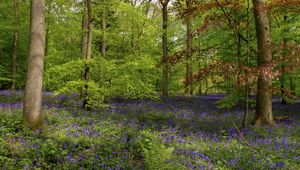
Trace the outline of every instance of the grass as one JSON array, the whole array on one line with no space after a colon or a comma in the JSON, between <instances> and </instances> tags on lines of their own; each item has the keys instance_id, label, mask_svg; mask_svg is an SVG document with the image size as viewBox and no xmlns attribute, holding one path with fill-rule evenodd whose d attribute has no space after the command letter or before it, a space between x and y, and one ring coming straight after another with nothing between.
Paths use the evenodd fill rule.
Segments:
<instances>
[{"instance_id":1,"label":"grass","mask_svg":"<svg viewBox=\"0 0 300 170\"><path fill-rule=\"evenodd\" d=\"M135 100L116 100L111 102L109 107L103 109L88 112L74 107L61 107L57 108L48 106L57 106L50 103L44 103L43 115L44 119L44 125L42 129L34 132L23 126L20 106L9 105L14 102L12 98L19 98L14 95L8 96L2 96L0 101L5 102L5 107L0 107L0 168L5 169L172 169L280 169L300 169L300 129L299 114L296 109L299 103L287 107L274 102L276 110L289 115L294 121L277 124L271 128L254 129L250 126L239 131L234 125L241 125L242 112L239 107L234 108L229 113L225 110L216 109L214 102L219 98L215 96L200 96L191 98L181 97L166 98L161 101ZM64 104L54 100L55 104ZM53 101L48 97L47 102Z\"/></svg>"}]
</instances>

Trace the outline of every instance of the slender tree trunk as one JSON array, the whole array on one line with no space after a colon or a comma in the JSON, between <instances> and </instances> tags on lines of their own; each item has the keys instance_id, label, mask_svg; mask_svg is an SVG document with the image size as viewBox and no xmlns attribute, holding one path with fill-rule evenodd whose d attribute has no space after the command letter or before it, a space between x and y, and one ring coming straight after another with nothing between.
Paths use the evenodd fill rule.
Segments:
<instances>
[{"instance_id":1,"label":"slender tree trunk","mask_svg":"<svg viewBox=\"0 0 300 170\"><path fill-rule=\"evenodd\" d=\"M19 13L19 4L18 0L14 0L15 9L14 14L14 27L13 40L12 57L12 81L11 90L15 91L16 89L16 82L17 72L17 62L18 44L18 33Z\"/></svg>"},{"instance_id":2,"label":"slender tree trunk","mask_svg":"<svg viewBox=\"0 0 300 170\"><path fill-rule=\"evenodd\" d=\"M33 129L39 128L40 120L41 108L42 94L43 74L44 62L45 40L45 0L31 0L31 9L30 32L30 41L28 54L28 58L26 72L26 79L25 86L24 99L23 118L26 125Z\"/></svg>"},{"instance_id":3,"label":"slender tree trunk","mask_svg":"<svg viewBox=\"0 0 300 170\"><path fill-rule=\"evenodd\" d=\"M285 97L286 97L285 94L285 74L286 76L285 71L285 67L284 63L281 63L281 74L282 74L280 78L280 85L281 99L281 103L283 104L287 104Z\"/></svg>"},{"instance_id":4,"label":"slender tree trunk","mask_svg":"<svg viewBox=\"0 0 300 170\"><path fill-rule=\"evenodd\" d=\"M87 48L88 34L87 29L88 31L87 24L87 18L86 1L84 0L83 4L82 19L82 37L81 50L82 60L86 61ZM84 99L85 94L84 85L81 89L80 96L80 98ZM84 68L81 74L81 77L82 81L85 81L85 68Z\"/></svg>"},{"instance_id":5,"label":"slender tree trunk","mask_svg":"<svg viewBox=\"0 0 300 170\"><path fill-rule=\"evenodd\" d=\"M296 83L294 79L295 79L294 73L291 73L289 77L290 90L292 95L295 96L296 94ZM284 37L284 50L283 54L284 56L288 55L287 43L287 39L288 38ZM284 27L285 27L284 31L285 33L288 32L286 25L287 23L287 17L285 14L284 19Z\"/></svg>"},{"instance_id":6,"label":"slender tree trunk","mask_svg":"<svg viewBox=\"0 0 300 170\"><path fill-rule=\"evenodd\" d=\"M257 60L259 68L264 70L259 73L258 77L257 88L256 111L253 122L253 125L257 127L263 125L270 125L273 123L272 110L272 72L272 68L270 65L272 60L271 39L270 34L269 21L265 4L265 0L252 0L253 4L255 21L257 38L258 50L258 55Z\"/></svg>"},{"instance_id":7,"label":"slender tree trunk","mask_svg":"<svg viewBox=\"0 0 300 170\"><path fill-rule=\"evenodd\" d=\"M201 56L201 45L200 36L198 39L198 54L200 58ZM202 82L200 78L199 81L199 94L202 95ZM200 60L198 64L199 68L199 72L201 69L201 62Z\"/></svg>"},{"instance_id":8,"label":"slender tree trunk","mask_svg":"<svg viewBox=\"0 0 300 170\"><path fill-rule=\"evenodd\" d=\"M168 7L169 0L164 0L166 1L161 0L163 17L162 26L163 30L163 34L162 39L163 39L162 43L163 55L163 84L162 95L164 96L168 96L168 85L169 73L168 49L167 39L168 17Z\"/></svg>"},{"instance_id":9,"label":"slender tree trunk","mask_svg":"<svg viewBox=\"0 0 300 170\"><path fill-rule=\"evenodd\" d=\"M205 95L209 94L208 93L208 88L209 90L208 83L208 78L206 75L205 80ZM207 66L207 61L205 58L204 63L205 67L204 65L205 69Z\"/></svg>"},{"instance_id":10,"label":"slender tree trunk","mask_svg":"<svg viewBox=\"0 0 300 170\"><path fill-rule=\"evenodd\" d=\"M282 74L280 78L280 85L281 97L282 101L281 99L282 104L287 104L286 100L285 99L286 95L285 97L285 79L286 75L285 70L285 65L284 61L283 62L282 64L281 62L281 72ZM283 23L284 28L282 33L283 39L283 43L282 58L284 58L282 59L285 60L287 53L287 47L286 49L287 44L287 40L285 35L288 30L286 28L286 23L287 17L288 16L284 15L284 25Z\"/></svg>"},{"instance_id":11,"label":"slender tree trunk","mask_svg":"<svg viewBox=\"0 0 300 170\"><path fill-rule=\"evenodd\" d=\"M185 90L185 94L193 95L193 91L192 76L192 42L193 36L191 30L191 17L189 16L187 16L186 20L187 38L187 56L186 73L186 81ZM191 7L191 2L190 0L186 0L186 5L187 9L190 9Z\"/></svg>"},{"instance_id":12,"label":"slender tree trunk","mask_svg":"<svg viewBox=\"0 0 300 170\"><path fill-rule=\"evenodd\" d=\"M200 78L199 81L199 92L198 92L201 96L202 94L202 82ZM199 72L201 69L201 63L199 61Z\"/></svg>"},{"instance_id":13,"label":"slender tree trunk","mask_svg":"<svg viewBox=\"0 0 300 170\"><path fill-rule=\"evenodd\" d=\"M84 4L83 16L82 23L82 28L84 31L82 42L82 52L83 58L86 62L87 61L91 59L92 47L92 5L91 0L86 0ZM85 109L88 109L87 105L88 103L88 99L87 95L88 91L88 84L90 77L89 68L88 64L85 64L84 70L82 76L83 81L85 82L84 86L82 89L81 94L81 98L83 98L83 106L81 106Z\"/></svg>"},{"instance_id":14,"label":"slender tree trunk","mask_svg":"<svg viewBox=\"0 0 300 170\"><path fill-rule=\"evenodd\" d=\"M88 32L88 28L86 9L86 2L84 2L83 10L82 19L82 45L81 49L82 57L85 61L86 58L87 50Z\"/></svg>"},{"instance_id":15,"label":"slender tree trunk","mask_svg":"<svg viewBox=\"0 0 300 170\"><path fill-rule=\"evenodd\" d=\"M107 25L106 20L106 8L105 6L102 12L102 16L101 29L102 33L101 48L101 54L104 59L106 56L106 45L107 47L106 42L106 23Z\"/></svg>"},{"instance_id":16,"label":"slender tree trunk","mask_svg":"<svg viewBox=\"0 0 300 170\"><path fill-rule=\"evenodd\" d=\"M17 59L18 43L18 31L16 30L14 30L13 37L13 42L12 57L12 81L11 90L15 91L16 89L16 85L17 69Z\"/></svg>"},{"instance_id":17,"label":"slender tree trunk","mask_svg":"<svg viewBox=\"0 0 300 170\"><path fill-rule=\"evenodd\" d=\"M92 4L91 0L87 0L87 5L88 21L88 31L87 46L87 51L86 58L88 61L91 57L92 51L92 30L93 26L92 22L93 18L92 13Z\"/></svg>"},{"instance_id":18,"label":"slender tree trunk","mask_svg":"<svg viewBox=\"0 0 300 170\"><path fill-rule=\"evenodd\" d=\"M249 112L249 82L247 76L247 72L243 73L246 75L245 89L244 104L244 114L242 124L242 128L245 128L246 126L248 116ZM249 29L250 21L250 10L249 12L250 6L250 0L247 0L247 31L246 30L247 38L249 41L250 37L250 27ZM245 61L246 59L246 63L247 67L249 65L250 49L250 42L248 41L247 44L247 51Z\"/></svg>"}]
</instances>

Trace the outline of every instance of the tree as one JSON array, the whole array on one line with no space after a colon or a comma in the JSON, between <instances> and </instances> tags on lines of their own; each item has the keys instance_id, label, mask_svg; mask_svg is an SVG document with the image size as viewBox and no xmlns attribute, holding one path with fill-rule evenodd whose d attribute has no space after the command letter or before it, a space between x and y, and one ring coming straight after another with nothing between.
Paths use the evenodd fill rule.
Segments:
<instances>
[{"instance_id":1,"label":"tree","mask_svg":"<svg viewBox=\"0 0 300 170\"><path fill-rule=\"evenodd\" d=\"M44 62L45 40L45 0L31 0L31 10L30 33L30 41L29 45L28 58L26 70L26 78L24 96L23 119L26 125L33 129L37 128L40 123L41 106L42 96L43 69Z\"/></svg>"},{"instance_id":2,"label":"tree","mask_svg":"<svg viewBox=\"0 0 300 170\"><path fill-rule=\"evenodd\" d=\"M267 11L264 0L253 0L253 7L255 20L257 40L258 49L258 53L257 60L259 72L257 86L256 111L253 122L253 126L270 125L273 123L272 110L272 69L271 65L272 57L271 43L270 30L269 21Z\"/></svg>"},{"instance_id":3,"label":"tree","mask_svg":"<svg viewBox=\"0 0 300 170\"><path fill-rule=\"evenodd\" d=\"M15 8L14 13L14 23L13 40L12 57L12 83L11 88L12 90L16 90L16 85L17 67L17 61L18 43L18 31L19 13L19 0L14 0L14 4Z\"/></svg>"},{"instance_id":4,"label":"tree","mask_svg":"<svg viewBox=\"0 0 300 170\"><path fill-rule=\"evenodd\" d=\"M162 22L163 33L162 37L163 41L162 40L163 58L163 76L162 95L164 96L168 96L168 81L169 77L168 72L169 72L168 55L168 42L167 37L168 19L168 6L169 0L160 0L160 2L162 6L163 21Z\"/></svg>"},{"instance_id":5,"label":"tree","mask_svg":"<svg viewBox=\"0 0 300 170\"><path fill-rule=\"evenodd\" d=\"M87 61L91 59L92 49L92 26L93 28L92 21L92 4L91 0L87 0L84 2L84 6L82 22L83 35L82 44L82 56L85 61ZM85 82L84 86L81 93L82 96L84 101L83 102L83 108L86 108L88 103L87 94L88 86L88 82L90 78L90 73L88 64L85 64L85 67L83 73L82 78Z\"/></svg>"},{"instance_id":6,"label":"tree","mask_svg":"<svg viewBox=\"0 0 300 170\"><path fill-rule=\"evenodd\" d=\"M285 63L281 63L281 70L282 74L280 78L280 88L281 94L282 104L287 104L285 93L285 79L286 75L285 71L286 67L285 69ZM288 32L286 25L287 17L287 15L285 15L283 16L284 20L283 26L284 28L282 32L283 36L283 43L282 58L285 59L287 54L287 39L285 34L287 33L285 32Z\"/></svg>"},{"instance_id":7,"label":"tree","mask_svg":"<svg viewBox=\"0 0 300 170\"><path fill-rule=\"evenodd\" d=\"M186 41L187 51L187 56L186 61L187 59L186 70L186 78L185 93L188 94L192 95L193 93L193 85L191 81L192 81L192 44L193 38L192 29L191 24L192 26L191 20L191 16L188 14L185 19L186 25L186 31L187 37ZM188 11L191 7L191 0L186 0L186 8Z\"/></svg>"}]
</instances>

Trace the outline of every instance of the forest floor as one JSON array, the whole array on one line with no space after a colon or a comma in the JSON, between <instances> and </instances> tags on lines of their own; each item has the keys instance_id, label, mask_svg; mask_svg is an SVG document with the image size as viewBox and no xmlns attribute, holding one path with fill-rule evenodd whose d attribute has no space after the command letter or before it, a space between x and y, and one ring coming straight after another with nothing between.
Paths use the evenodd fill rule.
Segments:
<instances>
[{"instance_id":1,"label":"forest floor","mask_svg":"<svg viewBox=\"0 0 300 170\"><path fill-rule=\"evenodd\" d=\"M43 110L44 125L37 131L31 131L22 124L22 106L21 102L22 92L14 94L9 91L0 91L0 168L5 169L151 169L230 169L300 169L300 117L299 102L288 105L281 105L279 98L273 98L273 110L275 115L287 115L291 121L284 121L276 124L272 127L267 127L255 129L249 125L253 116L253 107L249 116L247 128L239 130L242 121L243 113L241 105L230 109L217 109L215 102L224 97L223 95L212 95L188 97L175 97L165 98L157 101L145 100L133 100L115 99L108 103L105 108L92 111L85 111L77 107L76 95L67 97L62 95L53 98L50 93L44 93Z\"/></svg>"}]
</instances>

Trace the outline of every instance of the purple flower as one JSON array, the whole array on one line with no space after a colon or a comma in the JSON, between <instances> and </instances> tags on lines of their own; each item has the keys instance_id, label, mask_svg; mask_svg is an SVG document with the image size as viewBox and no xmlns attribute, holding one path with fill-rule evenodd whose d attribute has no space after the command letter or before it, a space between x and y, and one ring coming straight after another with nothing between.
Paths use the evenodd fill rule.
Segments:
<instances>
[{"instance_id":1,"label":"purple flower","mask_svg":"<svg viewBox=\"0 0 300 170\"><path fill-rule=\"evenodd\" d=\"M74 132L73 135L75 137L79 137L81 135L77 132Z\"/></svg>"},{"instance_id":2,"label":"purple flower","mask_svg":"<svg viewBox=\"0 0 300 170\"><path fill-rule=\"evenodd\" d=\"M63 149L67 149L68 143L67 142L63 142Z\"/></svg>"},{"instance_id":3,"label":"purple flower","mask_svg":"<svg viewBox=\"0 0 300 170\"><path fill-rule=\"evenodd\" d=\"M72 157L69 153L66 157L66 160L70 162L72 158Z\"/></svg>"},{"instance_id":4,"label":"purple flower","mask_svg":"<svg viewBox=\"0 0 300 170\"><path fill-rule=\"evenodd\" d=\"M282 162L276 162L276 167L281 167L285 166L285 165L284 161L280 161Z\"/></svg>"},{"instance_id":5,"label":"purple flower","mask_svg":"<svg viewBox=\"0 0 300 170\"><path fill-rule=\"evenodd\" d=\"M103 164L101 165L102 169L106 169L107 167L107 165L105 164Z\"/></svg>"}]
</instances>

